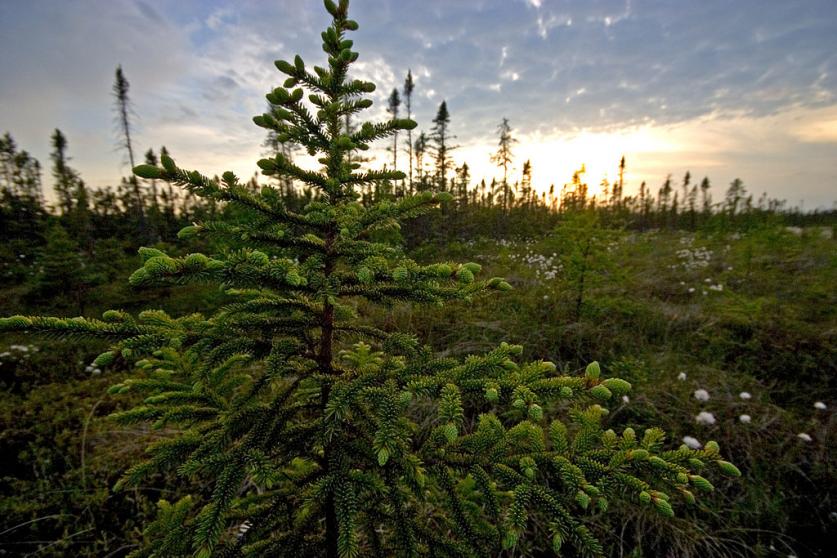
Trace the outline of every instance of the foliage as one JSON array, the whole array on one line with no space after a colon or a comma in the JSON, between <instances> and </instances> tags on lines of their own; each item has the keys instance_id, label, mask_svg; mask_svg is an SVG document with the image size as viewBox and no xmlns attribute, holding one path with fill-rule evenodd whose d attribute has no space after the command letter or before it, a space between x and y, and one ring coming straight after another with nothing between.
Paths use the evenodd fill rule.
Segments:
<instances>
[{"instance_id":1,"label":"foliage","mask_svg":"<svg viewBox=\"0 0 837 558\"><path fill-rule=\"evenodd\" d=\"M589 522L614 504L653 509L664 518L673 516L672 496L694 504L694 491L710 492L713 484L699 474L708 464L737 477L738 469L720 457L718 445L710 442L701 449L665 449L662 430L604 429L605 405L619 400L632 386L619 378L602 378L598 362L587 365L583 375L560 372L550 361L520 361L522 347L503 343L489 352L460 359L440 357L411 336L366 325L355 312L360 302L435 304L471 300L487 290L509 290L504 279L476 280L479 264L416 263L391 244L375 241L377 232L397 228L401 220L420 215L451 196L430 193L361 205L358 188L405 178L399 171L365 171L348 155L416 124L408 119L366 124L347 134L342 119L368 108L374 84L349 78L350 65L358 58L345 34L358 26L347 15L348 1L324 2L334 21L322 36L329 67L308 69L300 57L275 64L289 78L267 96L271 111L254 119L257 124L319 156L322 172L303 170L280 153L258 162L265 175L286 175L317 190L318 198L299 210L288 209L272 187L253 191L228 172L219 181L179 168L169 156L160 156L161 166L136 166L138 177L181 185L192 195L239 209L181 229L181 237L204 236L229 247L209 256L199 252L176 258L152 247L139 250L145 264L129 278L135 288L204 283L221 285L228 302L212 315L190 314L175 318L160 310L145 310L136 317L118 309L105 312L101 319L14 316L0 320L0 330L105 339L112 346L92 363L99 368L136 360L140 373L111 388L112 393L141 393L146 399L115 417L124 424L148 423L168 434L149 447L150 459L130 467L116 488L134 488L159 471L170 471L207 487L173 502L160 501L158 517L146 530L147 544L134 555L277 555L318 556L401 555L480 556L527 549L547 539L556 553L566 544L585 556L605 553ZM545 422L546 406L567 419ZM442 189L446 165L439 151ZM302 101L304 92L306 87L314 112ZM437 143L448 132L437 130Z\"/></svg>"}]
</instances>

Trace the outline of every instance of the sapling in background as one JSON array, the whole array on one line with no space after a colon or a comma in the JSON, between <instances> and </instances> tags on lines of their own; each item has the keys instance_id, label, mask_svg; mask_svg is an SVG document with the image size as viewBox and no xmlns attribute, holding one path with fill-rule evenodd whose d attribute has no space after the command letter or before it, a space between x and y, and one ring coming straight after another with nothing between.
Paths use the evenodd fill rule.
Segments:
<instances>
[{"instance_id":1,"label":"sapling in background","mask_svg":"<svg viewBox=\"0 0 837 558\"><path fill-rule=\"evenodd\" d=\"M693 504L697 493L714 489L703 471L740 475L711 441L699 450L667 447L662 430L606 429L607 405L629 392L631 385L619 378L604 378L596 361L579 374L561 375L550 361L522 362L520 346L503 343L490 352L461 360L439 357L408 333L372 328L355 310L358 298L378 303L444 304L511 288L502 278L479 280L480 265L444 262L422 266L404 256L400 246L376 241L377 235L446 201L449 195L425 193L364 206L358 202L361 188L405 179L402 171L365 169L352 154L416 124L406 119L360 124L348 135L343 122L371 107L372 82L352 78L351 66L359 58L346 34L359 26L348 17L348 1L324 1L333 23L321 34L328 64L309 67L300 57L275 63L287 79L267 95L271 110L253 121L276 134L277 141L300 145L322 165L319 171L306 170L279 153L258 163L265 176L287 177L314 188L319 195L299 212L285 208L276 189L246 187L230 172L219 181L179 168L169 156L161 156L161 166L141 165L134 169L137 176L179 185L195 196L240 207L233 216L198 222L180 231L181 236L202 235L233 247L217 253L172 257L157 249L142 248L143 266L129 278L135 288L201 283L219 284L229 302L212 315L171 316L154 309L133 316L120 310L107 311L101 319L14 316L0 321L0 330L106 338L113 346L94 361L98 368L124 361L137 363L137 375L111 388L113 394L131 391L146 394L144 402L115 416L122 423L149 423L167 434L148 448L149 459L128 469L116 489L136 487L157 470L170 470L205 487L176 502L160 501L158 518L146 528L146 544L133 556L487 556L537 554L550 547L555 554L603 555L603 549L589 521L615 501L673 516L678 506Z\"/></svg>"}]
</instances>

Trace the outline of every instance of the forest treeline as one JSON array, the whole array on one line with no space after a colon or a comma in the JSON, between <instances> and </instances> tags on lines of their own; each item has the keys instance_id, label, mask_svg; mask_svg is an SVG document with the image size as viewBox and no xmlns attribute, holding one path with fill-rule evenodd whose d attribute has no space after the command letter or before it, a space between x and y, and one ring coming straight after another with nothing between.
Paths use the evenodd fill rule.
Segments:
<instances>
[{"instance_id":1,"label":"forest treeline","mask_svg":"<svg viewBox=\"0 0 837 558\"><path fill-rule=\"evenodd\" d=\"M452 155L457 148L447 103L442 101L428 131L402 130L387 143L387 167L406 173L403 181L383 181L363 191L361 200L367 207L383 199L396 200L416 192L448 192L453 198L441 212L406 225L402 233L409 244L458 238L528 236L551 230L563 215L593 211L603 225L638 230L661 229L740 229L771 221L796 226L832 224L835 210L804 211L763 194L756 199L739 178L734 180L719 199L713 198L713 187L708 176L696 181L688 171L680 180L669 177L657 188L643 181L632 195L626 195L626 158L615 161L616 181L603 180L592 194L581 165L568 182L542 191L532 185L532 163L525 160L519 177L514 175L516 137L508 119L503 118L497 128L497 150L491 157L500 177L474 182L467 161L457 166ZM44 269L57 259L71 276L66 291L77 291L87 284L112 279L107 269L117 251L133 252L140 245L172 241L183 226L213 218L223 207L155 181L124 176L117 185L91 189L73 166L69 139L57 128L50 136L51 152L46 166L17 144L10 132L0 137L0 233L6 242L0 250L0 281L8 285L28 278L38 284L38 277L31 277L31 263L40 258L43 288L53 288ZM118 145L131 165L136 164L128 82L121 67L117 67L113 88ZM245 185L255 191L265 186L273 187L289 209L300 210L318 196L312 189L285 177L266 181L256 173ZM409 70L402 89L393 89L386 102L390 118L413 118L412 101L416 85ZM263 145L266 157L280 153L291 161L301 151L297 145L269 131ZM168 151L163 147L146 149L141 161L154 166ZM93 264L88 267L68 264L64 254L79 254ZM355 131L355 125L347 114L343 124L347 133ZM54 191L49 201L44 192L48 183ZM356 162L365 163L364 155L355 155ZM282 108L268 103L270 111Z\"/></svg>"}]
</instances>

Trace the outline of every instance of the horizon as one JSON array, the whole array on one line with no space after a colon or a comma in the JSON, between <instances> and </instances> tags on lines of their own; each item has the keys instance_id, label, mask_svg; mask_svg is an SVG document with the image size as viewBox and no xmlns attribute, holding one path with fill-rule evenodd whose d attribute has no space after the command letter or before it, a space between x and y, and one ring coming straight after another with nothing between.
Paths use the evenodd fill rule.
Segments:
<instances>
[{"instance_id":1,"label":"horizon","mask_svg":"<svg viewBox=\"0 0 837 558\"><path fill-rule=\"evenodd\" d=\"M391 88L402 89L408 68L414 73L416 131L429 129L438 104L446 99L451 115L451 130L461 147L452 153L457 165L468 163L474 185L503 175L488 159L496 148L496 125L507 116L518 140L510 182L518 181L524 160L531 160L535 190L560 189L583 164L593 192L603 178L616 179L620 157L626 156L625 195L633 195L642 180L655 192L669 174L677 185L688 170L695 182L707 175L716 201L734 178L740 178L756 199L762 192L807 210L834 208L837 187L837 16L837 5L826 2L736 4L732 9L719 2L674 7L643 2L562 3L537 0L409 3L398 18L393 0L356 0L358 76L377 82L372 117L382 119ZM272 61L300 53L309 64L322 61L317 31L326 22L318 1L301 5L286 1L271 3L135 1L55 5L45 2L0 5L0 46L7 54L0 63L5 78L0 85L0 132L7 132L44 165L46 185L50 134L57 127L67 135L72 164L91 187L115 186L130 171L116 145L111 88L114 70L120 63L131 85L137 161L146 150L165 144L184 166L212 175L231 169L246 180L254 174L264 135L250 120L265 107L264 94L281 81ZM382 143L377 153L378 164L388 161Z\"/></svg>"}]
</instances>

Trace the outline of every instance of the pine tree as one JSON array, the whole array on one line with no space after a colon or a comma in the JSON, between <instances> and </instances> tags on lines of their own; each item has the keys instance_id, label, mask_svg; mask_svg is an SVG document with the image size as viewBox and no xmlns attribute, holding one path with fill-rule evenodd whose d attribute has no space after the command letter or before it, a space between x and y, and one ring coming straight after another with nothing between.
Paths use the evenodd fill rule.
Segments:
<instances>
[{"instance_id":1,"label":"pine tree","mask_svg":"<svg viewBox=\"0 0 837 558\"><path fill-rule=\"evenodd\" d=\"M418 173L418 178L421 190L425 190L424 160L424 156L427 150L428 144L428 138L424 132L422 131L419 135L414 145L414 149L416 161L416 169Z\"/></svg>"},{"instance_id":2,"label":"pine tree","mask_svg":"<svg viewBox=\"0 0 837 558\"><path fill-rule=\"evenodd\" d=\"M74 239L82 245L85 249L89 249L92 241L91 218L89 194L87 187L83 180L77 179L74 194L74 203L72 213L69 217L68 222L68 227Z\"/></svg>"},{"instance_id":3,"label":"pine tree","mask_svg":"<svg viewBox=\"0 0 837 558\"><path fill-rule=\"evenodd\" d=\"M90 287L99 282L99 278L86 267L84 261L80 256L78 244L61 225L55 224L46 233L46 244L40 252L37 261L39 269L27 297L35 300L42 304L47 303L55 305L68 304L73 305L80 314L84 314L86 294Z\"/></svg>"},{"instance_id":4,"label":"pine tree","mask_svg":"<svg viewBox=\"0 0 837 558\"><path fill-rule=\"evenodd\" d=\"M399 117L399 111L401 103L401 99L397 88L394 87L388 99L387 107L387 111L391 118L396 121ZM392 145L389 149L392 154L392 169L397 171L398 135L397 129L392 135L393 139Z\"/></svg>"},{"instance_id":5,"label":"pine tree","mask_svg":"<svg viewBox=\"0 0 837 558\"><path fill-rule=\"evenodd\" d=\"M669 174L658 192L658 214L661 226L665 226L667 223L667 218L669 210L669 203L672 191L671 178Z\"/></svg>"},{"instance_id":6,"label":"pine tree","mask_svg":"<svg viewBox=\"0 0 837 558\"><path fill-rule=\"evenodd\" d=\"M711 185L708 177L704 177L701 182L700 186L702 211L704 215L704 217L708 217L711 213L712 205L712 200L710 191Z\"/></svg>"},{"instance_id":7,"label":"pine tree","mask_svg":"<svg viewBox=\"0 0 837 558\"><path fill-rule=\"evenodd\" d=\"M470 169L467 163L463 163L461 166L456 168L456 174L457 186L456 190L457 206L461 208L467 205L468 200L467 198L469 185L471 180Z\"/></svg>"},{"instance_id":8,"label":"pine tree","mask_svg":"<svg viewBox=\"0 0 837 558\"><path fill-rule=\"evenodd\" d=\"M681 186L682 192L680 199L684 201L688 198L689 188L691 184L691 176L690 171L687 171L684 176L683 181Z\"/></svg>"},{"instance_id":9,"label":"pine tree","mask_svg":"<svg viewBox=\"0 0 837 558\"><path fill-rule=\"evenodd\" d=\"M690 227L693 231L696 226L696 210L697 206L698 186L694 184L688 194L687 202L689 209L690 223Z\"/></svg>"},{"instance_id":10,"label":"pine tree","mask_svg":"<svg viewBox=\"0 0 837 558\"><path fill-rule=\"evenodd\" d=\"M78 178L77 174L73 169L69 167L69 158L67 154L67 142L66 138L60 130L55 129L51 137L52 151L50 157L53 163L52 174L54 179L54 183L53 187L56 194L59 209L63 215L68 215L72 212L73 204L73 196Z\"/></svg>"},{"instance_id":11,"label":"pine tree","mask_svg":"<svg viewBox=\"0 0 837 558\"><path fill-rule=\"evenodd\" d=\"M408 70L403 89L403 96L408 120L412 120L412 97L414 90L414 82L412 77L411 70ZM408 180L409 188L409 193L413 194L413 148L412 131L411 129L407 131L406 145L407 149L409 166Z\"/></svg>"},{"instance_id":12,"label":"pine tree","mask_svg":"<svg viewBox=\"0 0 837 558\"><path fill-rule=\"evenodd\" d=\"M521 191L525 202L528 206L530 200L530 196L532 192L532 169L530 160L526 160L523 165L521 181Z\"/></svg>"},{"instance_id":13,"label":"pine tree","mask_svg":"<svg viewBox=\"0 0 837 558\"><path fill-rule=\"evenodd\" d=\"M41 164L25 150L18 150L17 144L10 134L6 133L0 139L0 235L4 240L5 246L18 260L10 267L24 271L17 264L27 263L34 247L41 243L46 215L42 192ZM19 258L23 252L24 259Z\"/></svg>"},{"instance_id":14,"label":"pine tree","mask_svg":"<svg viewBox=\"0 0 837 558\"><path fill-rule=\"evenodd\" d=\"M612 195L612 205L617 211L621 208L624 189L624 175L626 167L626 160L624 154L620 159L618 175L618 182L614 184Z\"/></svg>"},{"instance_id":15,"label":"pine tree","mask_svg":"<svg viewBox=\"0 0 837 558\"><path fill-rule=\"evenodd\" d=\"M745 200L747 194L746 189L741 179L737 178L731 182L726 194L725 203L727 212L730 217L734 217L737 213L742 200Z\"/></svg>"},{"instance_id":16,"label":"pine tree","mask_svg":"<svg viewBox=\"0 0 837 558\"><path fill-rule=\"evenodd\" d=\"M161 501L157 520L146 528L147 545L134 556L276 556L345 558L361 556L496 556L525 538L550 541L556 553L565 543L588 555L602 555L602 546L585 523L592 513L605 513L611 500L650 507L666 517L673 514L669 493L693 501L692 489L712 490L710 482L691 471L709 462L734 475L736 467L720 459L716 443L699 450L665 450L662 431L605 430L606 404L627 392L631 385L618 378L602 379L599 364L591 363L582 374L558 373L552 362L520 362L521 347L504 343L489 353L460 360L437 356L409 334L372 327L357 315L357 300L441 304L511 288L503 279L476 280L480 265L447 263L418 265L395 246L374 241L375 235L450 199L449 193L423 193L366 207L357 202L359 186L405 177L395 170L363 170L359 163L347 163L347 154L416 125L408 119L362 124L352 136L342 132L341 117L368 109L374 84L349 77L351 65L358 57L345 33L359 26L347 17L348 0L324 2L334 21L322 35L328 66L308 68L301 57L275 64L288 79L267 95L274 109L253 119L258 126L276 131L280 141L295 141L319 157L321 171L303 170L279 154L257 163L267 176L287 175L318 190L320 196L298 212L287 209L270 186L252 192L228 172L219 181L179 168L169 156L161 156L162 167L143 165L135 169L137 176L177 183L200 198L233 204L240 210L238 218L200 221L180 231L181 236L199 235L248 245L210 256L198 253L176 258L151 248L140 249L145 264L129 278L135 288L196 282L221 284L230 302L210 317L195 313L176 318L156 309L134 315L108 310L101 319L18 317L0 319L0 329L99 336L114 344L94 361L97 366L136 360L138 374L110 390L114 393L134 391L148 395L141 403L115 417L125 423L150 422L166 434L149 448L150 458L128 470L116 488L131 488L159 469L206 482L210 486L174 503ZM551 408L568 408L569 423L544 417ZM314 112L302 103L307 88Z\"/></svg>"},{"instance_id":17,"label":"pine tree","mask_svg":"<svg viewBox=\"0 0 837 558\"><path fill-rule=\"evenodd\" d=\"M645 181L642 181L639 189L638 198L639 207L638 211L641 216L642 229L644 230L648 225L650 210L653 202L651 200L649 195L647 186Z\"/></svg>"},{"instance_id":18,"label":"pine tree","mask_svg":"<svg viewBox=\"0 0 837 558\"><path fill-rule=\"evenodd\" d=\"M512 136L508 118L503 118L497 129L499 138L497 151L491 157L491 161L503 169L502 195L503 205L503 209L507 210L510 208L512 200L510 195L508 183L508 170L513 161L512 146L518 141Z\"/></svg>"},{"instance_id":19,"label":"pine tree","mask_svg":"<svg viewBox=\"0 0 837 558\"><path fill-rule=\"evenodd\" d=\"M436 168L436 175L439 191L445 191L447 188L447 174L453 165L449 153L456 147L449 144L452 137L449 132L449 126L451 121L446 102L443 100L438 109L436 116L433 120L433 127L431 132L430 139L434 145Z\"/></svg>"},{"instance_id":20,"label":"pine tree","mask_svg":"<svg viewBox=\"0 0 837 558\"><path fill-rule=\"evenodd\" d=\"M126 152L131 168L135 167L135 163L131 133L130 116L131 112L129 92L130 85L123 72L120 64L116 70L112 90L115 102L116 122L120 136L119 144ZM134 206L139 222L140 232L147 240L148 234L145 212L145 203L142 197L138 178L132 175L129 180L134 196Z\"/></svg>"}]
</instances>

